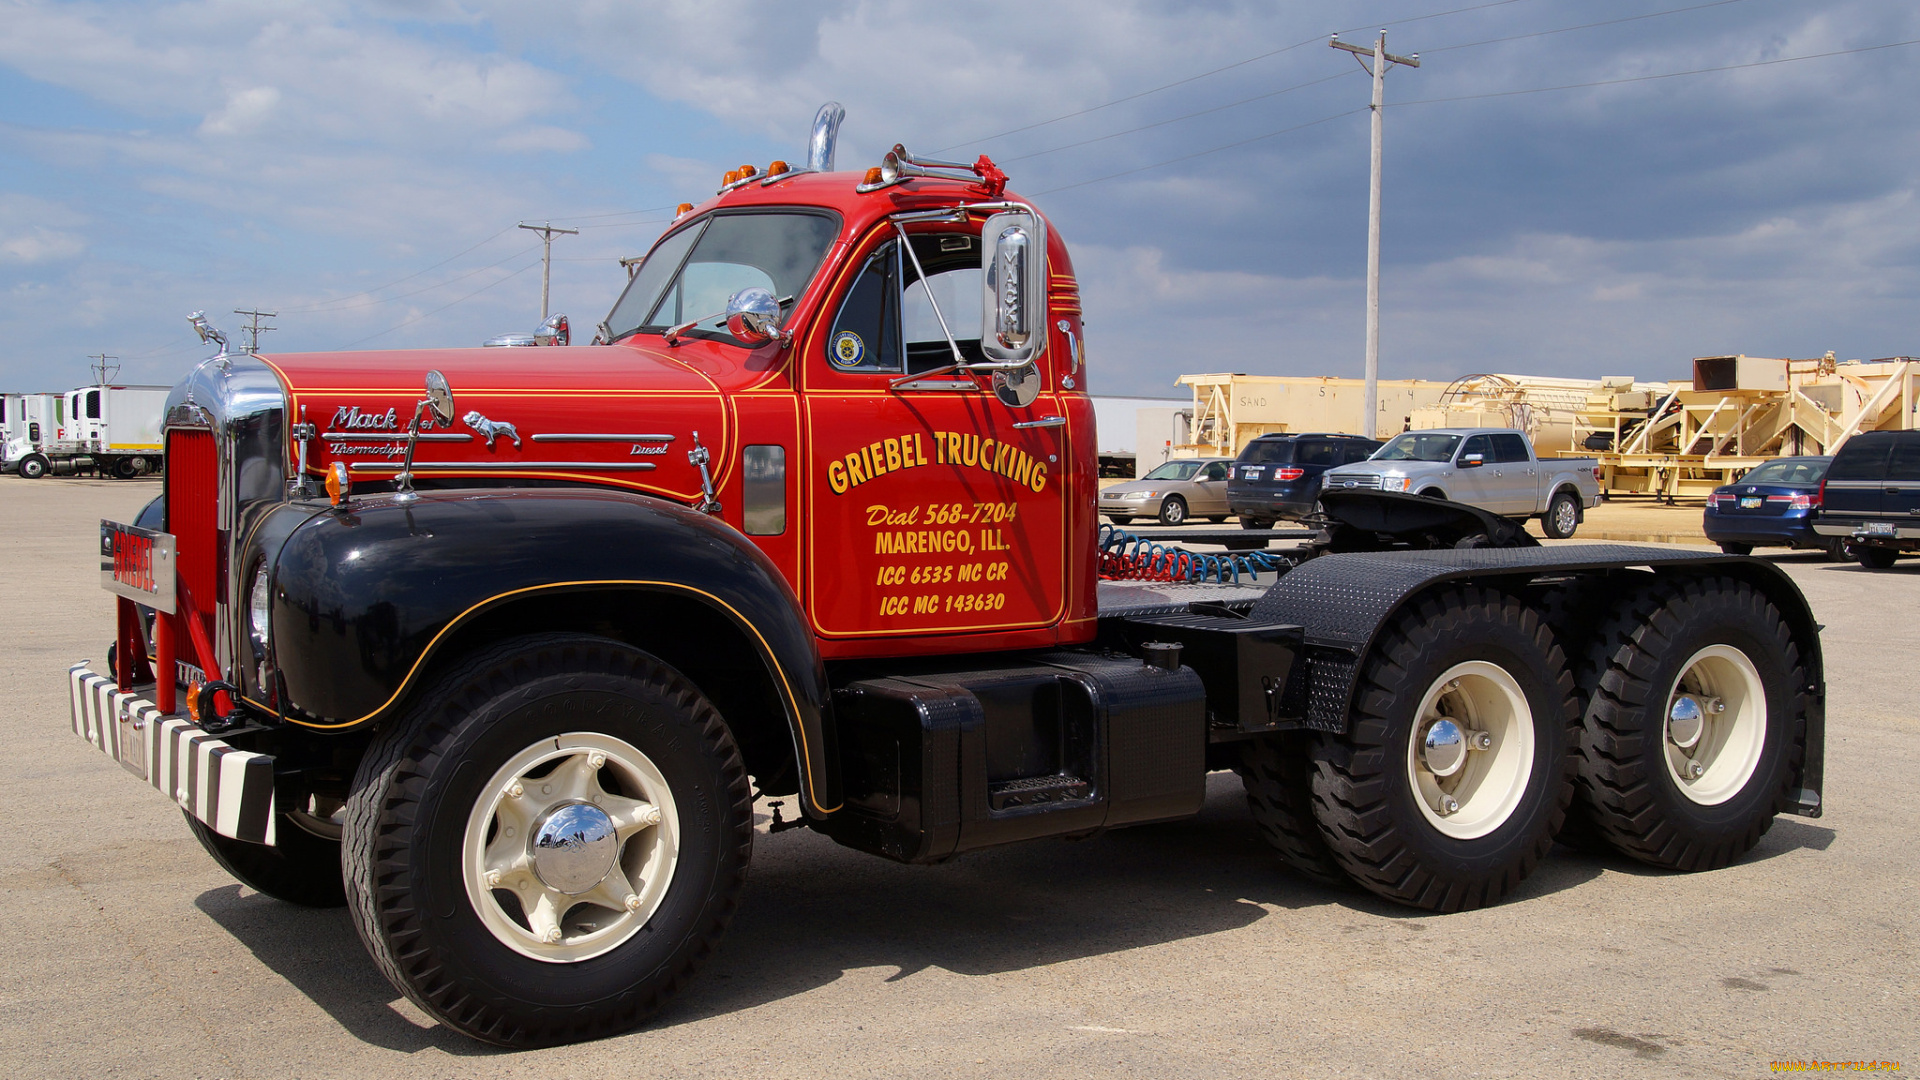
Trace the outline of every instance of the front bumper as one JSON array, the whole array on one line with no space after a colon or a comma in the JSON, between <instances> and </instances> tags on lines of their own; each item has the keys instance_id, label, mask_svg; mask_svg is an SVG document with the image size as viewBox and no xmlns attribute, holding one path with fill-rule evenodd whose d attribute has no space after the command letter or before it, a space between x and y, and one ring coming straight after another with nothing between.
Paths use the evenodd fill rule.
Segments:
<instances>
[{"instance_id":1,"label":"front bumper","mask_svg":"<svg viewBox=\"0 0 1920 1080\"><path fill-rule=\"evenodd\" d=\"M84 661L69 668L73 731L218 833L238 840L268 845L274 844L276 812L273 757L238 749L209 734L185 717L161 714L150 699L117 689L114 680L91 671Z\"/></svg>"}]
</instances>

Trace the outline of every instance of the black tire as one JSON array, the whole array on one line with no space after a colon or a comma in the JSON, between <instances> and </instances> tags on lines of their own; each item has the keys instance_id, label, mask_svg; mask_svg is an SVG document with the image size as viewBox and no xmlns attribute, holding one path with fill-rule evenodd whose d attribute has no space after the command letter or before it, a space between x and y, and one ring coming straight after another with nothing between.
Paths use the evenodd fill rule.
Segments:
<instances>
[{"instance_id":1,"label":"black tire","mask_svg":"<svg viewBox=\"0 0 1920 1080\"><path fill-rule=\"evenodd\" d=\"M1439 590L1421 599L1383 631L1364 664L1347 733L1320 735L1314 750L1315 815L1336 861L1360 884L1379 895L1409 905L1447 913L1494 904L1519 885L1551 847L1572 796L1571 738L1578 716L1564 656L1538 613L1511 595L1472 586ZM1422 805L1413 743L1424 728L1416 716L1427 696L1470 678L1454 674L1460 665L1479 662L1509 678L1526 713L1517 711L1487 759L1455 773L1468 800L1461 804L1459 829L1482 805L1464 783L1498 763L1513 768L1516 782L1487 788L1494 811L1480 820L1484 833L1456 836L1442 831L1439 811Z\"/></svg>"},{"instance_id":2,"label":"black tire","mask_svg":"<svg viewBox=\"0 0 1920 1080\"><path fill-rule=\"evenodd\" d=\"M360 767L346 813L344 836L348 902L363 941L391 982L432 1017L477 1039L516 1048L579 1041L624 1032L653 1014L713 951L735 911L749 861L753 836L750 787L739 752L723 720L697 688L663 661L615 640L585 636L535 635L501 643L450 671L403 716L377 734ZM606 950L559 963L537 958L508 944L477 909L462 861L468 842L469 816L504 798L487 787L501 769L571 732L638 751L662 778L679 844L656 907Z\"/></svg>"},{"instance_id":3,"label":"black tire","mask_svg":"<svg viewBox=\"0 0 1920 1080\"><path fill-rule=\"evenodd\" d=\"M23 458L17 463L16 470L19 476L26 479L37 479L45 477L50 469L48 459L41 454L30 454Z\"/></svg>"},{"instance_id":4,"label":"black tire","mask_svg":"<svg viewBox=\"0 0 1920 1080\"><path fill-rule=\"evenodd\" d=\"M1541 518L1542 530L1546 537L1556 539L1567 539L1575 535L1579 522L1579 501L1572 493L1563 490L1557 492L1551 497Z\"/></svg>"},{"instance_id":5,"label":"black tire","mask_svg":"<svg viewBox=\"0 0 1920 1080\"><path fill-rule=\"evenodd\" d=\"M1177 495L1167 497L1162 503L1157 516L1158 520L1162 525L1177 526L1184 524L1187 519L1188 508L1184 499Z\"/></svg>"},{"instance_id":6,"label":"black tire","mask_svg":"<svg viewBox=\"0 0 1920 1080\"><path fill-rule=\"evenodd\" d=\"M275 845L271 847L237 840L222 835L183 811L191 832L216 862L238 881L257 892L297 905L319 908L337 907L346 903L342 875L340 842L320 838L295 824L282 814L275 823Z\"/></svg>"},{"instance_id":7,"label":"black tire","mask_svg":"<svg viewBox=\"0 0 1920 1080\"><path fill-rule=\"evenodd\" d=\"M1236 769L1242 779L1252 814L1263 835L1286 865L1317 884L1347 886L1351 882L1334 857L1314 818L1310 740L1302 734L1290 733L1250 741L1244 745Z\"/></svg>"},{"instance_id":8,"label":"black tire","mask_svg":"<svg viewBox=\"0 0 1920 1080\"><path fill-rule=\"evenodd\" d=\"M1855 552L1858 563L1863 567L1871 569L1888 569L1894 566L1898 555L1894 549L1861 544L1856 547Z\"/></svg>"},{"instance_id":9,"label":"black tire","mask_svg":"<svg viewBox=\"0 0 1920 1080\"><path fill-rule=\"evenodd\" d=\"M1274 525L1273 521L1241 516L1238 521L1242 528L1248 530L1260 530L1271 529Z\"/></svg>"},{"instance_id":10,"label":"black tire","mask_svg":"<svg viewBox=\"0 0 1920 1080\"><path fill-rule=\"evenodd\" d=\"M1208 515L1207 522L1215 524L1224 524L1228 519L1228 515Z\"/></svg>"},{"instance_id":11,"label":"black tire","mask_svg":"<svg viewBox=\"0 0 1920 1080\"><path fill-rule=\"evenodd\" d=\"M1576 752L1581 802L1610 845L1622 853L1652 865L1686 871L1718 869L1755 846L1777 813L1789 807L1789 786L1805 744L1800 691L1804 678L1798 650L1778 609L1751 585L1728 578L1710 577L1660 581L1638 587L1617 605L1596 636L1596 649L1607 657L1607 668L1587 708ZM1706 805L1683 792L1676 765L1671 767L1666 714L1686 667L1708 647L1729 647L1748 659L1764 689L1758 726L1762 738L1749 776L1720 801Z\"/></svg>"},{"instance_id":12,"label":"black tire","mask_svg":"<svg viewBox=\"0 0 1920 1080\"><path fill-rule=\"evenodd\" d=\"M1129 524L1134 520L1133 517L1125 515L1108 515L1109 521L1118 526L1124 526Z\"/></svg>"},{"instance_id":13,"label":"black tire","mask_svg":"<svg viewBox=\"0 0 1920 1080\"><path fill-rule=\"evenodd\" d=\"M1845 538L1834 537L1822 548L1827 562L1845 562L1853 557Z\"/></svg>"},{"instance_id":14,"label":"black tire","mask_svg":"<svg viewBox=\"0 0 1920 1080\"><path fill-rule=\"evenodd\" d=\"M1418 493L1420 497L1444 500L1448 499L1444 492L1439 489L1433 488L1429 488Z\"/></svg>"},{"instance_id":15,"label":"black tire","mask_svg":"<svg viewBox=\"0 0 1920 1080\"><path fill-rule=\"evenodd\" d=\"M1730 542L1721 542L1718 546L1723 553L1742 556L1750 555L1753 550L1753 544Z\"/></svg>"},{"instance_id":16,"label":"black tire","mask_svg":"<svg viewBox=\"0 0 1920 1080\"><path fill-rule=\"evenodd\" d=\"M109 470L112 476L121 479L132 479L141 474L136 464L136 459L131 457L120 457L112 460Z\"/></svg>"},{"instance_id":17,"label":"black tire","mask_svg":"<svg viewBox=\"0 0 1920 1080\"><path fill-rule=\"evenodd\" d=\"M1594 631L1603 625L1622 588L1631 586L1632 578L1648 576L1638 573L1630 577L1618 574L1586 577L1544 588L1535 599L1537 607L1567 659L1576 710L1582 716L1608 665L1609 655ZM1556 841L1586 855L1608 855L1613 850L1579 798L1570 803Z\"/></svg>"}]
</instances>

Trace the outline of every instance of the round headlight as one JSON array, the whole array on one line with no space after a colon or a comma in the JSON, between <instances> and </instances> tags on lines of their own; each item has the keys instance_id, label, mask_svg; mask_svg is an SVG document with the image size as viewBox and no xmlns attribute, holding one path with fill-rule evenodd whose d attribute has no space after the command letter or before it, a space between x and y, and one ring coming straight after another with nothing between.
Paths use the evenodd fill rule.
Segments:
<instances>
[{"instance_id":1,"label":"round headlight","mask_svg":"<svg viewBox=\"0 0 1920 1080\"><path fill-rule=\"evenodd\" d=\"M251 589L249 607L249 616L251 635L254 641L260 648L265 649L268 643L271 593L269 567L264 561L256 570Z\"/></svg>"}]
</instances>

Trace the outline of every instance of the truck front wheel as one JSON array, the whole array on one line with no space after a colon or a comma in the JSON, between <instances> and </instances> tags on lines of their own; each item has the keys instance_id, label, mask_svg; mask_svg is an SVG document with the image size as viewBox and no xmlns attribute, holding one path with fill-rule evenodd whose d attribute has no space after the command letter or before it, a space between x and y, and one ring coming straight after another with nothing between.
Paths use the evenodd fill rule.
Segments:
<instances>
[{"instance_id":1,"label":"truck front wheel","mask_svg":"<svg viewBox=\"0 0 1920 1080\"><path fill-rule=\"evenodd\" d=\"M16 469L19 476L28 479L38 479L44 477L49 472L49 463L47 458L37 453L27 455L18 462Z\"/></svg>"},{"instance_id":2,"label":"truck front wheel","mask_svg":"<svg viewBox=\"0 0 1920 1080\"><path fill-rule=\"evenodd\" d=\"M1563 654L1537 613L1513 596L1462 586L1429 595L1387 628L1363 668L1347 733L1321 736L1314 752L1314 812L1334 858L1359 884L1388 899L1444 913L1482 907L1508 895L1546 855L1573 795L1569 744L1579 716Z\"/></svg>"},{"instance_id":3,"label":"truck front wheel","mask_svg":"<svg viewBox=\"0 0 1920 1080\"><path fill-rule=\"evenodd\" d=\"M360 767L345 821L347 895L361 937L392 984L439 1021L478 1039L516 1048L579 1041L621 1032L646 1019L710 955L737 907L752 844L751 797L742 759L721 716L691 683L658 658L611 639L542 634L503 643L455 669L402 719L377 735Z\"/></svg>"},{"instance_id":4,"label":"truck front wheel","mask_svg":"<svg viewBox=\"0 0 1920 1080\"><path fill-rule=\"evenodd\" d=\"M1548 538L1567 539L1573 536L1579 524L1579 502L1572 493L1563 490L1555 493L1550 500L1542 517L1542 530Z\"/></svg>"},{"instance_id":5,"label":"truck front wheel","mask_svg":"<svg viewBox=\"0 0 1920 1080\"><path fill-rule=\"evenodd\" d=\"M1613 848L1648 864L1681 870L1718 869L1753 847L1788 803L1791 778L1800 752L1799 689L1804 683L1798 650L1778 609L1751 585L1729 579L1710 578L1643 588L1620 604L1600 633L1610 652L1608 668L1588 706L1578 752L1580 792L1589 814Z\"/></svg>"}]
</instances>

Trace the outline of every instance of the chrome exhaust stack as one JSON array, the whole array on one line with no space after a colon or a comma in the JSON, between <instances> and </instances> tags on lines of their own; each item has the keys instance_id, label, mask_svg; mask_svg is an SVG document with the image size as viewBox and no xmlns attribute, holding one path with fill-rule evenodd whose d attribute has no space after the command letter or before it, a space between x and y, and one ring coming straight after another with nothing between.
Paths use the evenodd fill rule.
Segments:
<instances>
[{"instance_id":1,"label":"chrome exhaust stack","mask_svg":"<svg viewBox=\"0 0 1920 1080\"><path fill-rule=\"evenodd\" d=\"M837 102L830 101L820 107L813 122L808 150L807 171L824 173L833 171L838 129L846 115L844 107Z\"/></svg>"}]
</instances>

